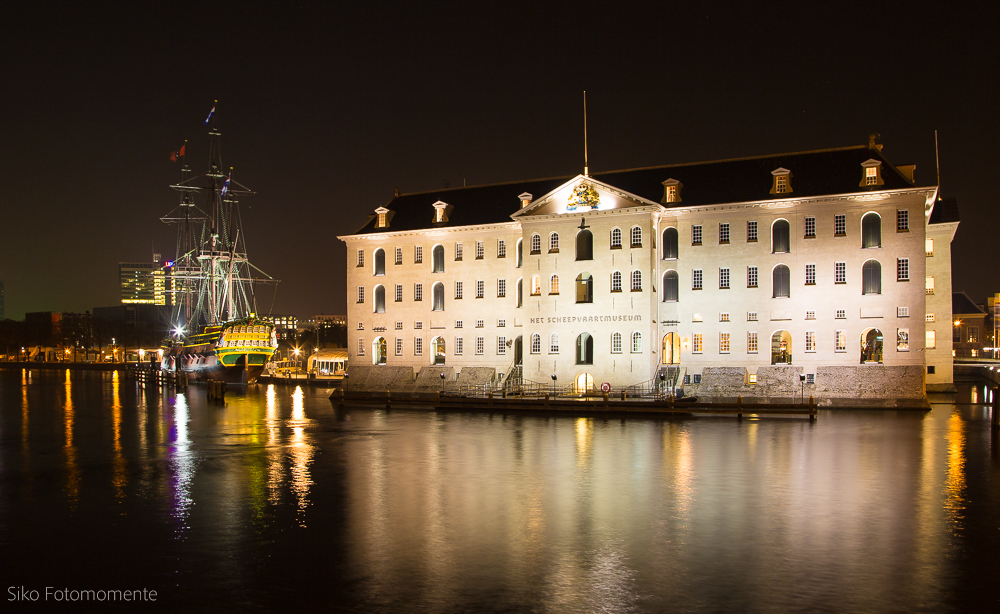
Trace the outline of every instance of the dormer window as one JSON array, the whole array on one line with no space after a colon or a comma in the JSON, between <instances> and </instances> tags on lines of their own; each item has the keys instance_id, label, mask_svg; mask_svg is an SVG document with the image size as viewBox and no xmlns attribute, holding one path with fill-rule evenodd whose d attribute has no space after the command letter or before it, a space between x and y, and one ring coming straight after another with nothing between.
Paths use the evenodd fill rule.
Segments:
<instances>
[{"instance_id":1,"label":"dormer window","mask_svg":"<svg viewBox=\"0 0 1000 614\"><path fill-rule=\"evenodd\" d=\"M783 194L792 193L793 190L790 182L792 175L790 170L783 168L778 168L772 172L773 180L772 187L769 194Z\"/></svg>"},{"instance_id":2,"label":"dormer window","mask_svg":"<svg viewBox=\"0 0 1000 614\"><path fill-rule=\"evenodd\" d=\"M375 212L377 215L376 228L388 228L393 212L384 207L380 207L375 210Z\"/></svg>"},{"instance_id":3,"label":"dormer window","mask_svg":"<svg viewBox=\"0 0 1000 614\"><path fill-rule=\"evenodd\" d=\"M438 201L433 204L435 211L433 223L443 223L448 222L448 214L452 207L442 201Z\"/></svg>"},{"instance_id":4,"label":"dormer window","mask_svg":"<svg viewBox=\"0 0 1000 614\"><path fill-rule=\"evenodd\" d=\"M883 185L884 183L881 173L881 161L870 159L861 164L863 168L863 177L858 187L869 187Z\"/></svg>"},{"instance_id":5,"label":"dormer window","mask_svg":"<svg viewBox=\"0 0 1000 614\"><path fill-rule=\"evenodd\" d=\"M664 187L664 194L661 200L661 204L682 202L680 193L683 186L684 185L677 180L672 178L661 183Z\"/></svg>"}]
</instances>

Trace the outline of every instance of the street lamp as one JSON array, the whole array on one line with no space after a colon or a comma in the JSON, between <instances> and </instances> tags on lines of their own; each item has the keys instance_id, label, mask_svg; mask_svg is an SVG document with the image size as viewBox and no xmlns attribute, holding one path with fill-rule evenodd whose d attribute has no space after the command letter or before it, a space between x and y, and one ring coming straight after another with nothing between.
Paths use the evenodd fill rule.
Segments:
<instances>
[{"instance_id":1,"label":"street lamp","mask_svg":"<svg viewBox=\"0 0 1000 614\"><path fill-rule=\"evenodd\" d=\"M557 375L555 374L551 374L551 377L553 389L553 397L555 396L556 392L556 387Z\"/></svg>"}]
</instances>

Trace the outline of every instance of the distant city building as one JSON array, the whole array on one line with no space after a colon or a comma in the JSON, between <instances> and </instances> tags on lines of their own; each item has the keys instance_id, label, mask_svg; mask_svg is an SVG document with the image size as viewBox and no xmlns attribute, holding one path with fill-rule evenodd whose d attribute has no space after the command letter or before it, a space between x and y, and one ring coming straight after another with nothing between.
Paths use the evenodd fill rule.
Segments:
<instances>
[{"instance_id":1,"label":"distant city building","mask_svg":"<svg viewBox=\"0 0 1000 614\"><path fill-rule=\"evenodd\" d=\"M261 316L261 319L275 324L275 331L278 339L281 340L289 338L295 338L299 323L297 316L291 315L271 315L269 316Z\"/></svg>"},{"instance_id":2,"label":"distant city building","mask_svg":"<svg viewBox=\"0 0 1000 614\"><path fill-rule=\"evenodd\" d=\"M154 261L150 263L119 263L119 274L121 289L121 304L131 304L171 305L168 289L169 277L169 266L160 261L160 254L154 254Z\"/></svg>"},{"instance_id":3,"label":"distant city building","mask_svg":"<svg viewBox=\"0 0 1000 614\"><path fill-rule=\"evenodd\" d=\"M954 320L952 324L953 353L956 358L979 358L983 357L984 342L987 336L986 326L987 312L973 301L965 292L954 292L952 296L952 316Z\"/></svg>"},{"instance_id":4,"label":"distant city building","mask_svg":"<svg viewBox=\"0 0 1000 614\"><path fill-rule=\"evenodd\" d=\"M914 183L914 166L891 166L874 138L865 146L610 172L400 195L374 211L363 229L340 238L348 245L348 347L352 384L376 387L405 378L402 370L470 382L489 369L499 381L590 392L604 387L672 390L708 398L816 396L821 403L925 405L925 389L947 389L952 385L950 244L958 223L957 204L940 201L936 185Z\"/></svg>"}]
</instances>

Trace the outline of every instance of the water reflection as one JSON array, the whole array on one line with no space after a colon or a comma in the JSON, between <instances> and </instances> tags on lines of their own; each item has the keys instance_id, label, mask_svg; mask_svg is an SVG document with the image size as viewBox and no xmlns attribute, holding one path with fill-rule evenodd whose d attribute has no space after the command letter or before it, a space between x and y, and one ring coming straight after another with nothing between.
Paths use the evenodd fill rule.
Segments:
<instances>
[{"instance_id":1,"label":"water reflection","mask_svg":"<svg viewBox=\"0 0 1000 614\"><path fill-rule=\"evenodd\" d=\"M279 408L274 384L269 384L266 389L265 399L266 407L265 422L268 434L267 444L268 472L267 482L268 494L268 501L273 505L279 505L281 498L282 486L285 474L283 460L284 452L282 447L281 428L281 422L279 418Z\"/></svg>"},{"instance_id":2,"label":"water reflection","mask_svg":"<svg viewBox=\"0 0 1000 614\"><path fill-rule=\"evenodd\" d=\"M188 521L189 512L193 502L191 495L191 484L194 477L195 467L194 456L191 449L191 442L188 436L189 413L186 394L180 392L174 399L173 416L174 436L170 450L170 460L172 480L171 486L172 494L172 516L176 522L176 533L181 537L189 527Z\"/></svg>"},{"instance_id":3,"label":"water reflection","mask_svg":"<svg viewBox=\"0 0 1000 614\"><path fill-rule=\"evenodd\" d=\"M963 513L966 504L965 497L966 482L965 477L965 428L960 411L956 408L948 421L947 440L947 476L945 486L947 497L944 508L948 510L953 532L961 530Z\"/></svg>"},{"instance_id":4,"label":"water reflection","mask_svg":"<svg viewBox=\"0 0 1000 614\"><path fill-rule=\"evenodd\" d=\"M302 388L297 386L292 396L293 403L291 419L287 422L292 428L293 435L289 447L289 454L292 460L291 475L291 489L297 500L299 526L305 527L305 511L309 504L309 490L313 483L309 471L309 466L312 460L314 448L308 441L305 430L310 421L306 418L303 401L303 393Z\"/></svg>"},{"instance_id":5,"label":"water reflection","mask_svg":"<svg viewBox=\"0 0 1000 614\"><path fill-rule=\"evenodd\" d=\"M112 395L111 404L113 427L113 455L112 464L113 474L112 481L116 495L116 499L120 502L125 496L125 487L127 482L126 463L122 450L121 434L122 422L122 406L120 392L120 380L118 371L112 371Z\"/></svg>"},{"instance_id":6,"label":"water reflection","mask_svg":"<svg viewBox=\"0 0 1000 614\"><path fill-rule=\"evenodd\" d=\"M77 453L73 437L75 411L72 398L72 385L71 370L67 369L65 373L64 384L64 402L63 406L64 420L64 452L66 459L66 492L71 508L75 508L79 500L80 474L77 464Z\"/></svg>"}]
</instances>

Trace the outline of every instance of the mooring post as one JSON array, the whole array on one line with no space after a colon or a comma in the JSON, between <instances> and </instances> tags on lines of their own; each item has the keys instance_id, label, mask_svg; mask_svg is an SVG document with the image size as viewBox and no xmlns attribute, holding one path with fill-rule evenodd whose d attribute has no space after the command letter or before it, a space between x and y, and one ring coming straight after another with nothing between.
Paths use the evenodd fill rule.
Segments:
<instances>
[{"instance_id":1,"label":"mooring post","mask_svg":"<svg viewBox=\"0 0 1000 614\"><path fill-rule=\"evenodd\" d=\"M994 388L993 393L993 400L991 422L992 428L996 429L1000 427L1000 388Z\"/></svg>"},{"instance_id":2,"label":"mooring post","mask_svg":"<svg viewBox=\"0 0 1000 614\"><path fill-rule=\"evenodd\" d=\"M809 405L810 413L809 418L810 416L810 421L814 421L816 418L816 405L813 394L810 397Z\"/></svg>"},{"instance_id":3,"label":"mooring post","mask_svg":"<svg viewBox=\"0 0 1000 614\"><path fill-rule=\"evenodd\" d=\"M743 411L743 400L740 394L737 399L737 419L741 420L743 416L742 409Z\"/></svg>"}]
</instances>

